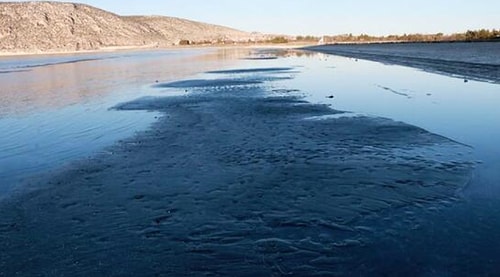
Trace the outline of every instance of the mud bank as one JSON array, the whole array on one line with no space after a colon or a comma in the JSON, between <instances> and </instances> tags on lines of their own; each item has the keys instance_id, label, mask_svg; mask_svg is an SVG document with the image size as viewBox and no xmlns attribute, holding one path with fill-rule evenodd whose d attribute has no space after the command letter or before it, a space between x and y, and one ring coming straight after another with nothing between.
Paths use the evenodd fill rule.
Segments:
<instances>
[{"instance_id":1,"label":"mud bank","mask_svg":"<svg viewBox=\"0 0 500 277\"><path fill-rule=\"evenodd\" d=\"M145 98L116 106L122 110L154 110L164 114L150 130L121 142L89 160L83 160L45 179L31 192L12 198L0 205L0 276L281 276L349 276L353 271L387 273L380 261L370 258L373 253L365 250L379 240L377 231L388 230L395 236L416 226L417 211L449 205L458 199L456 194L469 180L473 165L468 160L468 147L411 125L382 118L352 116L324 105L311 104L292 94L292 90L271 90L265 85L278 77L272 70L253 70L261 72L261 77L251 76L253 83L244 77L234 78L227 82L199 80L160 84L159 88L174 87L191 91L185 96ZM408 266L401 274L415 269ZM387 263L398 257L387 257Z\"/></svg>"},{"instance_id":2,"label":"mud bank","mask_svg":"<svg viewBox=\"0 0 500 277\"><path fill-rule=\"evenodd\" d=\"M500 83L500 75L499 44L495 42L482 42L478 43L414 43L380 44L338 45L322 45L303 48L306 50L354 58L364 59L389 64L401 65L464 79L466 81L470 79L495 83Z\"/></svg>"}]
</instances>

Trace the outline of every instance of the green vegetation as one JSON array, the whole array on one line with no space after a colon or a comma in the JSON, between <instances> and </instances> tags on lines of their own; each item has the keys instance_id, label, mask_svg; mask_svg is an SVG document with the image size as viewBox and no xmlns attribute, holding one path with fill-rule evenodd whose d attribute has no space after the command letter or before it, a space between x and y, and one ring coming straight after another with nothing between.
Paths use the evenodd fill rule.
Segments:
<instances>
[{"instance_id":1,"label":"green vegetation","mask_svg":"<svg viewBox=\"0 0 500 277\"><path fill-rule=\"evenodd\" d=\"M377 36L372 36L365 34L361 34L356 36L352 34L347 34L332 36L324 36L322 39L324 43L344 43L383 42L441 42L464 41L481 41L500 40L500 30L492 29L493 30L482 29L480 30L469 30L464 33L458 33L446 35L442 33L430 34L407 34L399 35Z\"/></svg>"},{"instance_id":2,"label":"green vegetation","mask_svg":"<svg viewBox=\"0 0 500 277\"><path fill-rule=\"evenodd\" d=\"M481 29L479 30L469 30L463 33L447 34L440 33L432 34L407 34L399 35L377 36L373 36L366 34L355 35L351 34L345 34L330 36L325 36L321 37L308 35L301 35L294 37L280 36L268 37L264 39L258 40L233 41L233 40L220 38L214 41L207 40L193 41L183 39L178 42L179 45L231 45L236 44L240 45L260 43L284 44L292 42L316 43L318 42L326 44L333 43L381 43L404 42L449 42L462 41L466 42L481 41L500 41L500 29Z\"/></svg>"},{"instance_id":3,"label":"green vegetation","mask_svg":"<svg viewBox=\"0 0 500 277\"><path fill-rule=\"evenodd\" d=\"M310 36L297 36L296 39L296 41L302 41L306 42L311 41L319 41L320 39L320 37Z\"/></svg>"},{"instance_id":4,"label":"green vegetation","mask_svg":"<svg viewBox=\"0 0 500 277\"><path fill-rule=\"evenodd\" d=\"M267 41L267 42L272 43L278 44L281 43L288 43L289 41L288 39L282 36L278 36L276 37L275 37Z\"/></svg>"},{"instance_id":5,"label":"green vegetation","mask_svg":"<svg viewBox=\"0 0 500 277\"><path fill-rule=\"evenodd\" d=\"M490 40L495 39L499 39L500 37L500 29L498 30L494 30L496 29L490 30L482 29L480 30L472 31L470 30L465 33L465 40L467 41Z\"/></svg>"}]
</instances>

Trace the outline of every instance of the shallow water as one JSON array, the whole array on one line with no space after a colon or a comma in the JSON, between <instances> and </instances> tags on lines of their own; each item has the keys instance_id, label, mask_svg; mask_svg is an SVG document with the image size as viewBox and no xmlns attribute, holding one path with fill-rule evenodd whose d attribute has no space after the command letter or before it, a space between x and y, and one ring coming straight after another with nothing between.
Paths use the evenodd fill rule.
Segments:
<instances>
[{"instance_id":1,"label":"shallow water","mask_svg":"<svg viewBox=\"0 0 500 277\"><path fill-rule=\"evenodd\" d=\"M399 43L365 44L335 45L334 47L349 53L361 53L374 54L407 58L418 58L431 59L435 61L447 61L469 63L475 64L500 65L500 45L496 42L478 42L474 43L462 42L456 42L454 43Z\"/></svg>"},{"instance_id":2,"label":"shallow water","mask_svg":"<svg viewBox=\"0 0 500 277\"><path fill-rule=\"evenodd\" d=\"M43 173L61 167L71 161L91 155L121 139L132 136L136 131L143 130L156 120L157 114L144 112L118 112L110 109L119 102L129 101L142 96L163 94L150 88L155 82L172 80L208 70L227 66L237 59L241 51L225 51L209 49L199 50L144 51L117 53L66 55L1 57L0 62L0 82L2 86L0 93L0 146L0 199L21 183L26 182L30 175Z\"/></svg>"},{"instance_id":3,"label":"shallow water","mask_svg":"<svg viewBox=\"0 0 500 277\"><path fill-rule=\"evenodd\" d=\"M472 147L476 160L480 162L475 177L481 180L479 187L471 186L469 192L487 195L500 193L498 183L500 179L500 157L500 149L497 145L500 135L500 110L496 107L500 97L500 86L496 84L474 81L464 82L459 78L453 78L395 65L385 65L375 62L318 54L314 54L302 64L307 70L303 70L302 74L289 82L290 87L299 89L313 101L331 104L333 108L365 114L390 118L412 124ZM335 96L331 100L326 96ZM296 63L291 59L290 64Z\"/></svg>"},{"instance_id":4,"label":"shallow water","mask_svg":"<svg viewBox=\"0 0 500 277\"><path fill-rule=\"evenodd\" d=\"M321 45L308 48L315 51L362 59L372 60L388 64L396 64L418 68L427 71L440 73L458 77L466 80L473 79L496 83L500 83L500 44L497 42L479 42L475 43L458 42L454 43L399 43L389 44Z\"/></svg>"},{"instance_id":5,"label":"shallow water","mask_svg":"<svg viewBox=\"0 0 500 277\"><path fill-rule=\"evenodd\" d=\"M40 190L16 196L0 207L0 247L0 276L20 275L35 276L41 272L51 276L121 275L272 276L496 276L499 272L500 224L498 149L494 146L499 137L498 85L463 80L398 66L298 51L272 50L248 54L262 59L238 59L246 55L217 58L212 72L179 78L143 77L158 81L142 82L143 92L105 103L107 116L95 116L117 126L108 115L150 110L162 116L149 130L142 132L50 176L40 177ZM70 135L61 141L71 141L79 131L90 132L85 129L66 127ZM100 128L92 134L107 132ZM95 147L102 150L106 143ZM111 107L121 111L107 111Z\"/></svg>"},{"instance_id":6,"label":"shallow water","mask_svg":"<svg viewBox=\"0 0 500 277\"><path fill-rule=\"evenodd\" d=\"M478 179L467 188L466 193L483 196L500 195L500 185L497 185L500 179L500 148L496 145L500 138L500 109L496 108L500 100L500 88L498 84L476 81L465 82L460 78L455 78L397 65L387 65L375 62L318 53L297 51L285 52L271 50L281 58L277 60L243 61L235 70L227 70L220 78L227 76L233 77L246 76L245 81L252 82L252 72L258 75L264 66L281 73L288 73L282 70L289 67L288 74L291 78L268 85L273 94L299 95L314 103L324 103L335 109L368 116L384 117L414 125L464 144L470 146L477 166L474 177ZM447 48L441 51L451 51L448 58L458 57L463 50L463 46L457 48L458 54ZM440 44L430 44L432 54ZM209 80L215 78L210 72L204 76ZM477 49L471 49L475 54L474 58L479 59ZM420 45L421 56L426 52ZM238 70L237 68L249 68L254 70ZM489 59L492 64L500 62ZM486 50L493 46L487 44Z\"/></svg>"}]
</instances>

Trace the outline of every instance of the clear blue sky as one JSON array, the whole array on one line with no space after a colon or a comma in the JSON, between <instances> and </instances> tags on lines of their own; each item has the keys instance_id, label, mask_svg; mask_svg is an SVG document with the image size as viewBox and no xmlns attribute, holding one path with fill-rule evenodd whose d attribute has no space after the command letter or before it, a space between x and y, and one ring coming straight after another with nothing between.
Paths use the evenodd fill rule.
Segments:
<instances>
[{"instance_id":1,"label":"clear blue sky","mask_svg":"<svg viewBox=\"0 0 500 277\"><path fill-rule=\"evenodd\" d=\"M122 15L162 15L178 17L227 26L246 31L257 31L265 33L280 33L293 35L306 34L314 35L352 33L357 34L364 33L378 35L413 33L434 33L441 32L445 33L462 32L468 29L492 28L500 29L500 0L397 0L245 0L126 0L75 0L75 2L84 3Z\"/></svg>"}]
</instances>

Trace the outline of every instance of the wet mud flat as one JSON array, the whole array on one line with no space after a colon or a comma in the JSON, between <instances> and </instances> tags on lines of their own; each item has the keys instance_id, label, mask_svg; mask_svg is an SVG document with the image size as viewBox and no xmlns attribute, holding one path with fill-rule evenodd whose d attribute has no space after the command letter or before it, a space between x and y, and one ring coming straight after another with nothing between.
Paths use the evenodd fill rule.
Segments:
<instances>
[{"instance_id":1,"label":"wet mud flat","mask_svg":"<svg viewBox=\"0 0 500 277\"><path fill-rule=\"evenodd\" d=\"M448 75L464 79L466 81L470 79L495 83L500 83L500 62L499 58L500 52L500 44L496 42L462 43L389 43L322 45L309 47L305 48L306 50L348 57L369 60L389 64L393 64L417 68L426 71Z\"/></svg>"},{"instance_id":2,"label":"wet mud flat","mask_svg":"<svg viewBox=\"0 0 500 277\"><path fill-rule=\"evenodd\" d=\"M400 257L388 256L381 260L375 257L373 249L382 238L398 238L421 223L417 213L452 205L459 200L458 192L469 181L473 166L468 157L468 147L417 127L383 118L353 116L325 105L312 104L294 95L292 90L270 90L266 84L286 79L273 71L253 69L262 74L235 78L232 71L212 73L219 79L195 80L156 85L159 89L169 87L190 90L185 96L144 98L118 105L116 109L160 111L164 114L151 129L121 142L88 160L83 160L44 179L31 190L0 203L0 276L335 276L363 275L382 276L431 272L425 266L409 263L397 268L391 267Z\"/></svg>"}]
</instances>

